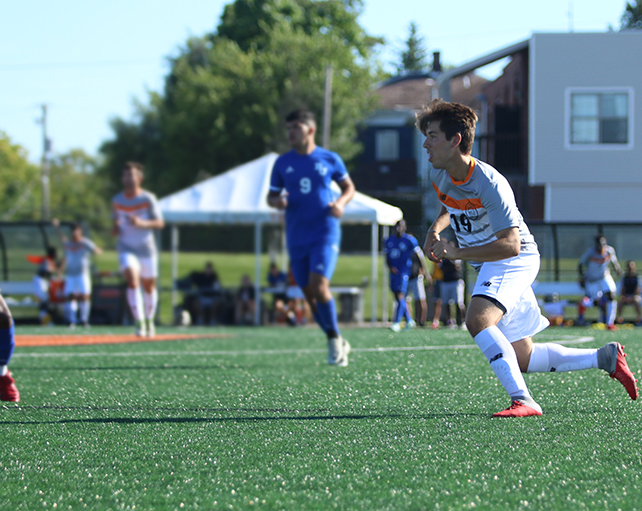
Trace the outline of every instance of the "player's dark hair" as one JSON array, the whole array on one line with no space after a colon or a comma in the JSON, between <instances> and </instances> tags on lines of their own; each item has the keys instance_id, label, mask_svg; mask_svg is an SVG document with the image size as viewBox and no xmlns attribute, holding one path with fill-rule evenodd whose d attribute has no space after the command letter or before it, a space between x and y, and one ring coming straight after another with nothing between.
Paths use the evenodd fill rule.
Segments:
<instances>
[{"instance_id":1,"label":"player's dark hair","mask_svg":"<svg viewBox=\"0 0 642 511\"><path fill-rule=\"evenodd\" d=\"M604 239L606 243L606 239L604 235L600 234L600 235L595 236L595 242L596 244L600 243L602 239Z\"/></svg>"},{"instance_id":2,"label":"player's dark hair","mask_svg":"<svg viewBox=\"0 0 642 511\"><path fill-rule=\"evenodd\" d=\"M314 113L308 110L304 109L298 109L289 113L285 118L285 122L299 122L303 124L310 125L316 125L316 119Z\"/></svg>"},{"instance_id":3,"label":"player's dark hair","mask_svg":"<svg viewBox=\"0 0 642 511\"><path fill-rule=\"evenodd\" d=\"M81 229L82 231L82 227L81 223L77 222L75 222L70 225L71 231L76 231L74 230Z\"/></svg>"},{"instance_id":4,"label":"player's dark hair","mask_svg":"<svg viewBox=\"0 0 642 511\"><path fill-rule=\"evenodd\" d=\"M459 103L447 102L440 99L435 99L428 105L424 107L423 111L417 114L416 125L419 130L425 135L429 124L434 121L438 121L440 130L444 132L447 140L449 140L458 133L461 135L460 150L462 154L469 154L471 153L474 140L475 128L478 118L474 110L467 106Z\"/></svg>"},{"instance_id":5,"label":"player's dark hair","mask_svg":"<svg viewBox=\"0 0 642 511\"><path fill-rule=\"evenodd\" d=\"M123 167L123 171L126 170L134 170L138 171L141 175L144 173L144 166L142 163L131 161L129 161L125 163Z\"/></svg>"},{"instance_id":6,"label":"player's dark hair","mask_svg":"<svg viewBox=\"0 0 642 511\"><path fill-rule=\"evenodd\" d=\"M46 249L46 251L47 257L48 257L55 260L57 257L57 251L56 247L50 246L49 245Z\"/></svg>"}]
</instances>

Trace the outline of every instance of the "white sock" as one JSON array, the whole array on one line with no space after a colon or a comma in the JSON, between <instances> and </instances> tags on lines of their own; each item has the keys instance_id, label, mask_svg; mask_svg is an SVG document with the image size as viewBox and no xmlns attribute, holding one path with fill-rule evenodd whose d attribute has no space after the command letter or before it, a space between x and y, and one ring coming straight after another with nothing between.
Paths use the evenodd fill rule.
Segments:
<instances>
[{"instance_id":1,"label":"white sock","mask_svg":"<svg viewBox=\"0 0 642 511\"><path fill-rule=\"evenodd\" d=\"M88 301L81 301L79 305L80 309L81 322L86 323L88 323L90 312L91 303L90 300L86 300Z\"/></svg>"},{"instance_id":2,"label":"white sock","mask_svg":"<svg viewBox=\"0 0 642 511\"><path fill-rule=\"evenodd\" d=\"M527 373L542 372L559 372L574 371L594 368L598 368L598 362L597 349L585 349L569 348L553 343L534 343L532 349L531 356Z\"/></svg>"},{"instance_id":3,"label":"white sock","mask_svg":"<svg viewBox=\"0 0 642 511\"><path fill-rule=\"evenodd\" d=\"M1 366L0 367L0 376L5 376L8 372L8 367L7 365L3 365Z\"/></svg>"},{"instance_id":4,"label":"white sock","mask_svg":"<svg viewBox=\"0 0 642 511\"><path fill-rule=\"evenodd\" d=\"M76 300L72 300L67 302L67 317L68 321L72 324L76 324L77 320L78 304Z\"/></svg>"},{"instance_id":5,"label":"white sock","mask_svg":"<svg viewBox=\"0 0 642 511\"><path fill-rule=\"evenodd\" d=\"M532 398L528 390L521 372L515 352L511 344L497 326L491 326L482 331L473 338L489 361L491 367L502 385L508 393L513 399L524 398L522 399Z\"/></svg>"},{"instance_id":6,"label":"white sock","mask_svg":"<svg viewBox=\"0 0 642 511\"><path fill-rule=\"evenodd\" d=\"M154 288L151 293L144 293L145 315L146 319L152 319L154 318L158 301L158 292L156 288Z\"/></svg>"},{"instance_id":7,"label":"white sock","mask_svg":"<svg viewBox=\"0 0 642 511\"><path fill-rule=\"evenodd\" d=\"M615 323L616 313L615 300L609 300L606 304L606 324L608 325L612 325Z\"/></svg>"},{"instance_id":8,"label":"white sock","mask_svg":"<svg viewBox=\"0 0 642 511\"><path fill-rule=\"evenodd\" d=\"M141 293L139 288L127 288L127 299L134 321L138 322L142 319L141 315L143 307Z\"/></svg>"}]
</instances>

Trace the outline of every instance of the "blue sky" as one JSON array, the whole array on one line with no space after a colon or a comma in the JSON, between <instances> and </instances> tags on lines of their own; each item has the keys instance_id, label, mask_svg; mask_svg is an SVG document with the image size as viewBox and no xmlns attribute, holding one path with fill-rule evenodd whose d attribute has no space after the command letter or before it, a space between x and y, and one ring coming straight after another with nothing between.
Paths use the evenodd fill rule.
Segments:
<instances>
[{"instance_id":1,"label":"blue sky","mask_svg":"<svg viewBox=\"0 0 642 511\"><path fill-rule=\"evenodd\" d=\"M41 126L35 122L40 115L40 104L49 104L49 133L55 153L78 147L95 155L101 143L112 136L108 120L114 117L131 118L134 100L146 101L147 91L160 89L167 70L166 57L175 53L190 35L198 36L215 29L226 0L111 0L107 2L33 0L21 2L3 2L0 14L0 130L6 132L14 142L27 148L30 160L37 162L41 154ZM611 26L618 30L627 0L544 0L525 2L518 0L460 0L455 11L452 2L425 0L365 0L365 10L359 21L370 34L384 37L388 44L380 53L384 63L394 60L402 47L411 21L417 22L429 52L440 51L444 62L458 65L527 38L534 32L584 32L605 31Z\"/></svg>"}]
</instances>

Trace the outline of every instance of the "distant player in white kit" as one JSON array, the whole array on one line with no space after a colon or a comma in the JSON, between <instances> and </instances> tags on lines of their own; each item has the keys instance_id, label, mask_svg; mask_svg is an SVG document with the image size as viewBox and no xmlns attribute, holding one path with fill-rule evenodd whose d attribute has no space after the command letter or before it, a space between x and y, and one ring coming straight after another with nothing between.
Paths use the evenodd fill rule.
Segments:
<instances>
[{"instance_id":1,"label":"distant player in white kit","mask_svg":"<svg viewBox=\"0 0 642 511\"><path fill-rule=\"evenodd\" d=\"M599 367L623 384L631 399L636 399L638 395L635 379L626 362L622 346L614 341L599 349L574 349L551 343L533 343L532 337L550 324L541 314L531 286L539 271L540 259L538 248L516 205L514 195L506 178L491 166L471 156L477 117L474 111L465 105L435 100L418 115L417 126L426 137L424 145L433 167L429 176L442 206L441 212L428 231L423 251L435 262L445 259L469 261L478 274L465 321L469 331L511 399L512 405L492 417L523 417L543 414L541 408L532 398L521 372L572 371ZM439 235L448 225L454 229L458 246Z\"/></svg>"},{"instance_id":2,"label":"distant player in white kit","mask_svg":"<svg viewBox=\"0 0 642 511\"><path fill-rule=\"evenodd\" d=\"M77 322L78 310L80 310L80 321L83 326L89 326L89 322L91 289L90 258L92 254L101 254L102 250L91 241L83 236L82 226L76 222L71 228L71 239L67 239L60 230L58 220L51 221L58 232L64 248L64 263L65 274L64 295L67 301L66 306L66 313L70 326L74 327Z\"/></svg>"},{"instance_id":3,"label":"distant player in white kit","mask_svg":"<svg viewBox=\"0 0 642 511\"><path fill-rule=\"evenodd\" d=\"M127 283L127 299L136 327L136 335L154 337L154 320L158 299L156 284L158 273L158 256L153 231L164 228L164 221L155 195L141 188L144 169L142 164L134 162L126 162L122 172L123 191L112 198L114 224L112 233L118 237L117 248L119 256L119 265ZM140 289L141 284L143 289L142 297Z\"/></svg>"},{"instance_id":4,"label":"distant player in white kit","mask_svg":"<svg viewBox=\"0 0 642 511\"><path fill-rule=\"evenodd\" d=\"M578 267L581 285L585 288L586 295L593 304L597 306L605 305L605 322L608 330L616 330L615 322L617 310L616 305L616 285L610 273L609 267L612 266L619 276L622 272L614 248L607 244L606 238L602 235L598 235L595 239L595 245L584 253L580 259ZM580 304L579 316L578 321L583 321L584 305Z\"/></svg>"}]
</instances>

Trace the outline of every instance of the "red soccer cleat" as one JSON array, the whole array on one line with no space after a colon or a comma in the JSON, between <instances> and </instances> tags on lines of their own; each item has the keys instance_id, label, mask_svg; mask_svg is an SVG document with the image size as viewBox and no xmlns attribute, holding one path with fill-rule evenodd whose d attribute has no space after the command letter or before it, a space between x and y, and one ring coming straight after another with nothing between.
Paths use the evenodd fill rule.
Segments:
<instances>
[{"instance_id":1,"label":"red soccer cleat","mask_svg":"<svg viewBox=\"0 0 642 511\"><path fill-rule=\"evenodd\" d=\"M542 416L542 411L527 405L520 401L514 400L509 408L494 414L490 417L519 417L538 416Z\"/></svg>"},{"instance_id":2,"label":"red soccer cleat","mask_svg":"<svg viewBox=\"0 0 642 511\"><path fill-rule=\"evenodd\" d=\"M611 324L606 326L607 330L612 331L617 331L618 329L618 328L615 324Z\"/></svg>"},{"instance_id":3,"label":"red soccer cleat","mask_svg":"<svg viewBox=\"0 0 642 511\"><path fill-rule=\"evenodd\" d=\"M636 385L637 381L634 377L633 373L630 370L625 358L627 356L623 351L623 346L617 342L617 357L616 366L614 372L610 374L610 377L618 380L625 388L632 400L636 400L639 394L638 389Z\"/></svg>"},{"instance_id":4,"label":"red soccer cleat","mask_svg":"<svg viewBox=\"0 0 642 511\"><path fill-rule=\"evenodd\" d=\"M5 401L16 402L20 402L20 395L18 390L15 384L15 381L12 377L10 372L7 372L7 374L0 377L0 400Z\"/></svg>"}]
</instances>

